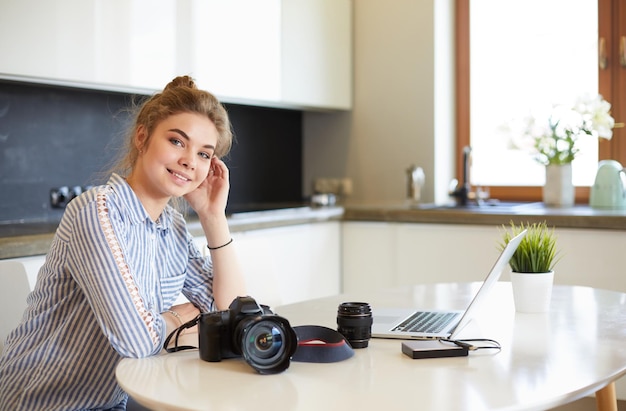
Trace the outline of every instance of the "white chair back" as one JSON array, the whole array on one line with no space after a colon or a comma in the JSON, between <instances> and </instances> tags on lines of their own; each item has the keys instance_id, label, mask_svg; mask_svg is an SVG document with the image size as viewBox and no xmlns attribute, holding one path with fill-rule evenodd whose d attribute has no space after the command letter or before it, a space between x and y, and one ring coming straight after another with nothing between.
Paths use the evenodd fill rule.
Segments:
<instances>
[{"instance_id":1,"label":"white chair back","mask_svg":"<svg viewBox=\"0 0 626 411\"><path fill-rule=\"evenodd\" d=\"M6 337L19 323L26 307L26 298L30 290L27 272L23 264L16 261L4 261L0 260L0 280L1 284L0 289L0 353L2 351Z\"/></svg>"}]
</instances>

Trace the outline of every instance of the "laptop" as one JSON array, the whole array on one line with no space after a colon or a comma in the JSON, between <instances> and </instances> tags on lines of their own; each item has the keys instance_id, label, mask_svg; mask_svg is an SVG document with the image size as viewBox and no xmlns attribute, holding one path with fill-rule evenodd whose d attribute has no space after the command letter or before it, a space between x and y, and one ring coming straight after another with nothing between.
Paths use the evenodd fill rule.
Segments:
<instances>
[{"instance_id":1,"label":"laptop","mask_svg":"<svg viewBox=\"0 0 626 411\"><path fill-rule=\"evenodd\" d=\"M485 297L489 290L499 279L502 272L515 252L526 233L526 229L511 239L501 253L466 310L428 310L382 308L373 310L373 322L371 331L372 337L379 338L414 339L434 339L451 338L469 323L478 306Z\"/></svg>"}]
</instances>

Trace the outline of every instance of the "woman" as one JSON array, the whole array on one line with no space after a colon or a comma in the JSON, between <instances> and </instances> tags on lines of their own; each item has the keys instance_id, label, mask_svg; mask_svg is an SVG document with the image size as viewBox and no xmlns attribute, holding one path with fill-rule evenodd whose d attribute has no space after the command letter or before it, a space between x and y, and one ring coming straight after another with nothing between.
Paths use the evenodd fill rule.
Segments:
<instances>
[{"instance_id":1,"label":"woman","mask_svg":"<svg viewBox=\"0 0 626 411\"><path fill-rule=\"evenodd\" d=\"M225 212L229 188L229 171L220 158L229 151L232 141L229 119L225 110L212 94L197 89L192 79L186 76L177 78L141 106L130 133L127 153L107 183L88 191L68 204L33 292L28 297L28 305L21 324L8 336L0 362L0 410L23 410L126 409L127 396L115 381L114 369L122 357L141 358L159 353L168 334L180 325L203 312L226 308L235 297L246 294L243 278L235 254ZM182 215L169 205L170 200L182 196L198 215L210 249L210 258L202 257L186 227ZM190 302L173 306L181 291Z\"/></svg>"}]
</instances>

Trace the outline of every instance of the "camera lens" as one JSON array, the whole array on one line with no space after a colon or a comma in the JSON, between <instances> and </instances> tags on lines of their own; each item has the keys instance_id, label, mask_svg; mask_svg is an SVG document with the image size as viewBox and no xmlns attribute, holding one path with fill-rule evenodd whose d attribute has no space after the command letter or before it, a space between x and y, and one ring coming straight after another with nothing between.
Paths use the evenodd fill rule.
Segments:
<instances>
[{"instance_id":1,"label":"camera lens","mask_svg":"<svg viewBox=\"0 0 626 411\"><path fill-rule=\"evenodd\" d=\"M284 349L282 332L274 325L261 322L253 325L248 333L248 337L246 343L245 348L248 352L253 354L257 358L265 360L271 360L278 354L282 353Z\"/></svg>"},{"instance_id":2,"label":"camera lens","mask_svg":"<svg viewBox=\"0 0 626 411\"><path fill-rule=\"evenodd\" d=\"M353 348L367 348L371 336L372 314L370 304L362 302L345 302L339 305L337 315L337 329L348 341Z\"/></svg>"},{"instance_id":3,"label":"camera lens","mask_svg":"<svg viewBox=\"0 0 626 411\"><path fill-rule=\"evenodd\" d=\"M237 328L241 327L240 342L241 352L245 360L256 370L262 374L269 374L281 372L289 367L291 356L294 354L297 347L297 337L294 330L290 326L286 319L275 315L243 319Z\"/></svg>"}]
</instances>

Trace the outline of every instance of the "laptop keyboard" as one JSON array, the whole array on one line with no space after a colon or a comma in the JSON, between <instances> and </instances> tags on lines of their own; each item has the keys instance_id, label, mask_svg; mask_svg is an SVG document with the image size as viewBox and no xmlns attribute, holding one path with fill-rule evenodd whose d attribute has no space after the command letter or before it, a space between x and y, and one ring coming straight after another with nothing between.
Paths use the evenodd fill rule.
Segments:
<instances>
[{"instance_id":1,"label":"laptop keyboard","mask_svg":"<svg viewBox=\"0 0 626 411\"><path fill-rule=\"evenodd\" d=\"M400 324L393 329L393 331L416 332L437 333L443 330L448 323L457 316L460 315L458 313L440 312L416 312Z\"/></svg>"}]
</instances>

